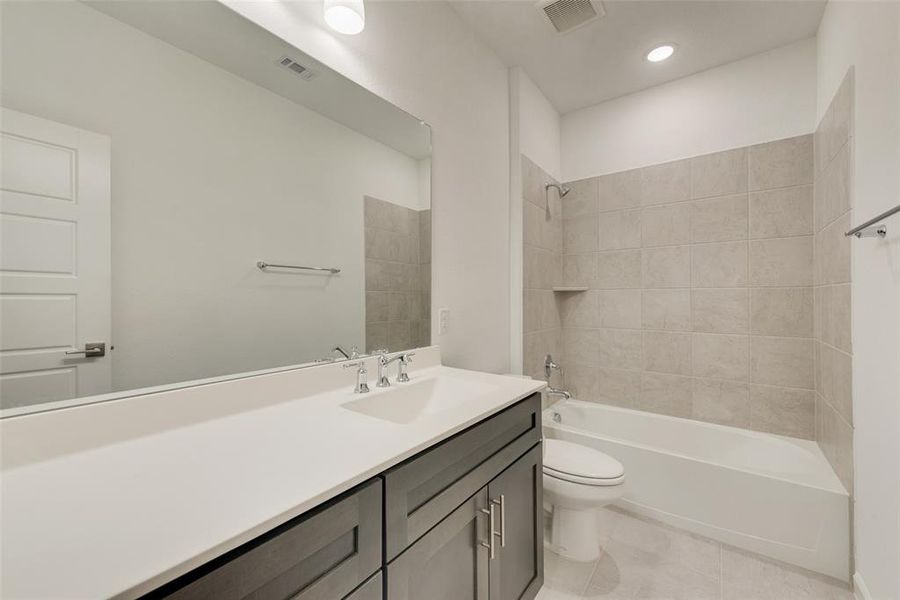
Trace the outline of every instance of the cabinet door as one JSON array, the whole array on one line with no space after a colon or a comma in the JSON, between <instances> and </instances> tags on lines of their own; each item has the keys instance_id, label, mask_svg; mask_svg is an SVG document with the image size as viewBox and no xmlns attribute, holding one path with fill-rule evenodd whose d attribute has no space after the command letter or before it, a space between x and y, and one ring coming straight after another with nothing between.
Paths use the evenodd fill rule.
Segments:
<instances>
[{"instance_id":1,"label":"cabinet door","mask_svg":"<svg viewBox=\"0 0 900 600\"><path fill-rule=\"evenodd\" d=\"M349 595L344 598L344 600L383 600L383 584L382 573L379 571L365 583ZM303 597L297 597L290 600L298 600Z\"/></svg>"},{"instance_id":2,"label":"cabinet door","mask_svg":"<svg viewBox=\"0 0 900 600\"><path fill-rule=\"evenodd\" d=\"M490 561L490 600L517 600L534 598L543 583L542 445L538 444L489 483L488 487L489 501L493 504L496 516L495 543L498 547L495 560Z\"/></svg>"},{"instance_id":3,"label":"cabinet door","mask_svg":"<svg viewBox=\"0 0 900 600\"><path fill-rule=\"evenodd\" d=\"M489 550L481 543L487 541L489 533L488 519L485 513L488 504L486 487L481 489L387 566L387 595L390 600L488 600L488 572Z\"/></svg>"}]
</instances>

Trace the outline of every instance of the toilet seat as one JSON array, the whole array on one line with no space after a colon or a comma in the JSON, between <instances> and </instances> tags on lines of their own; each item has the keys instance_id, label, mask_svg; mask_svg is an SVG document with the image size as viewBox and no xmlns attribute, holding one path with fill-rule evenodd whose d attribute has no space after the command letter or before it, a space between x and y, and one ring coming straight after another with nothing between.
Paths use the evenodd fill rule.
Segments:
<instances>
[{"instance_id":1,"label":"toilet seat","mask_svg":"<svg viewBox=\"0 0 900 600\"><path fill-rule=\"evenodd\" d=\"M620 462L609 456L592 448L563 440L544 439L544 458L543 473L549 477L582 485L597 486L611 486L621 484L624 480L624 467Z\"/></svg>"}]
</instances>

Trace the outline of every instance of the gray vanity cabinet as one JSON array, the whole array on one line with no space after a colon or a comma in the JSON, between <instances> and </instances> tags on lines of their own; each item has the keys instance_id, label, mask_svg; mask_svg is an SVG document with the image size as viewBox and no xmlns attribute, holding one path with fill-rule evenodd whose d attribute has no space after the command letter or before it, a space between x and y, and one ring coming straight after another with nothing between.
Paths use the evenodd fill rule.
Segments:
<instances>
[{"instance_id":1,"label":"gray vanity cabinet","mask_svg":"<svg viewBox=\"0 0 900 600\"><path fill-rule=\"evenodd\" d=\"M542 447L537 445L489 483L487 488L489 501L494 504L495 514L499 512L495 531L501 534L499 539L495 536L495 559L490 562L490 600L516 600L535 597L543 582L543 556Z\"/></svg>"},{"instance_id":2,"label":"gray vanity cabinet","mask_svg":"<svg viewBox=\"0 0 900 600\"><path fill-rule=\"evenodd\" d=\"M540 396L535 394L425 450L341 496L290 521L146 595L150 598L185 600L533 600L543 582L542 462Z\"/></svg>"}]
</instances>

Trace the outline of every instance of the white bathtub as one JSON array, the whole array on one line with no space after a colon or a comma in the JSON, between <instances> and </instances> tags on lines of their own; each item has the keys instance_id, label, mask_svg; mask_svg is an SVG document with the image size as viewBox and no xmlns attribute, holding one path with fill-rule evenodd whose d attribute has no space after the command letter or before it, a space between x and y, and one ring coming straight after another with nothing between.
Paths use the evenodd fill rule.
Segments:
<instances>
[{"instance_id":1,"label":"white bathtub","mask_svg":"<svg viewBox=\"0 0 900 600\"><path fill-rule=\"evenodd\" d=\"M620 502L623 508L729 544L847 581L849 577L849 500L846 492L815 442L569 399L544 410L544 437L567 440L591 446L618 459L626 468L626 494Z\"/></svg>"}]
</instances>

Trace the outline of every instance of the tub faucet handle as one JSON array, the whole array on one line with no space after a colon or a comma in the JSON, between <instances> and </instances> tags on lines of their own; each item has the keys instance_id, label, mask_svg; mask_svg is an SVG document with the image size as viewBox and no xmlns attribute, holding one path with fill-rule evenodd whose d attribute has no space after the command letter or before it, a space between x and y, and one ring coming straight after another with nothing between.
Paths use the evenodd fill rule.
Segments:
<instances>
[{"instance_id":1,"label":"tub faucet handle","mask_svg":"<svg viewBox=\"0 0 900 600\"><path fill-rule=\"evenodd\" d=\"M548 382L550 380L553 371L558 371L562 374L562 369L560 365L554 362L551 354L547 354L545 357L544 364L545 378Z\"/></svg>"}]
</instances>

